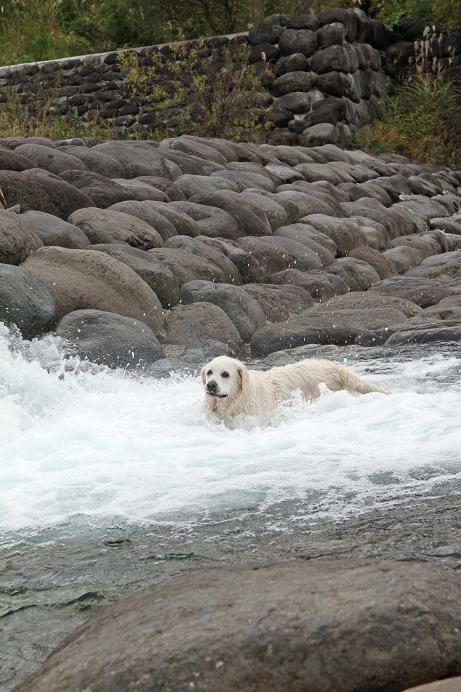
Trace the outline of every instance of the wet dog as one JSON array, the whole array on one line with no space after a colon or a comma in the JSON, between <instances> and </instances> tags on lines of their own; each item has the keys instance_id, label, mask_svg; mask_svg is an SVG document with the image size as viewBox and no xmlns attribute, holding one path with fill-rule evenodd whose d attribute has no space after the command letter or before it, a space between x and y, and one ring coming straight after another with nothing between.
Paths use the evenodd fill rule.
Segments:
<instances>
[{"instance_id":1,"label":"wet dog","mask_svg":"<svg viewBox=\"0 0 461 692\"><path fill-rule=\"evenodd\" d=\"M317 398L320 394L319 386L323 383L332 391L345 390L356 395L374 392L389 393L368 383L346 367L332 361L312 359L306 359L294 364L274 368L267 371L259 371L249 370L241 361L225 356L221 356L214 359L202 368L201 376L205 391L205 406L220 419L230 418L241 414L259 416L266 416L272 412L279 402L289 399L297 389L309 400Z\"/></svg>"}]
</instances>

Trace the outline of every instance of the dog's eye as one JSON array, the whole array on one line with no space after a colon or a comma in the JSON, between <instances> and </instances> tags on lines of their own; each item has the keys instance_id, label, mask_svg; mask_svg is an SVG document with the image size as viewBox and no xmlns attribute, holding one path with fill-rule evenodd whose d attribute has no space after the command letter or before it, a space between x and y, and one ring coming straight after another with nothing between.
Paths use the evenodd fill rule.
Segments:
<instances>
[{"instance_id":1,"label":"dog's eye","mask_svg":"<svg viewBox=\"0 0 461 692\"><path fill-rule=\"evenodd\" d=\"M227 378L229 377L229 373L225 371L221 373L221 375L223 378Z\"/></svg>"},{"instance_id":2,"label":"dog's eye","mask_svg":"<svg viewBox=\"0 0 461 692\"><path fill-rule=\"evenodd\" d=\"M212 370L207 370L209 371L205 374L208 376L211 376L212 374Z\"/></svg>"}]
</instances>

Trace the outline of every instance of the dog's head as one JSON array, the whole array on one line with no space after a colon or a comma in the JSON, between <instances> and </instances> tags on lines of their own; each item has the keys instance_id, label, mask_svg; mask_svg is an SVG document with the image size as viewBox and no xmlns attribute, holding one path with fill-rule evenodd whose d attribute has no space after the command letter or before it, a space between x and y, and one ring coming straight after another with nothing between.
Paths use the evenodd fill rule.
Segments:
<instances>
[{"instance_id":1,"label":"dog's head","mask_svg":"<svg viewBox=\"0 0 461 692\"><path fill-rule=\"evenodd\" d=\"M215 358L203 367L201 372L201 376L207 398L208 397L221 400L236 396L244 387L248 378L248 371L244 364L237 360L226 356L220 356Z\"/></svg>"}]
</instances>

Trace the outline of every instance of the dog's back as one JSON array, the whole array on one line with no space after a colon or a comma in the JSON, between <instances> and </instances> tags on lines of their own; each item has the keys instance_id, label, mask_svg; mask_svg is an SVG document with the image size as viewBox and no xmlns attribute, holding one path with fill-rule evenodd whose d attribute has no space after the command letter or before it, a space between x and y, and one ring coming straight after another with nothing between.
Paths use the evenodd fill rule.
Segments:
<instances>
[{"instance_id":1,"label":"dog's back","mask_svg":"<svg viewBox=\"0 0 461 692\"><path fill-rule=\"evenodd\" d=\"M375 387L364 380L347 368L336 362L318 359L306 359L293 364L277 367L264 373L278 394L277 398L283 399L299 388L308 399L319 397L320 392L319 386L322 382L332 391L346 390L356 394L364 394L372 392L388 393L383 390Z\"/></svg>"}]
</instances>

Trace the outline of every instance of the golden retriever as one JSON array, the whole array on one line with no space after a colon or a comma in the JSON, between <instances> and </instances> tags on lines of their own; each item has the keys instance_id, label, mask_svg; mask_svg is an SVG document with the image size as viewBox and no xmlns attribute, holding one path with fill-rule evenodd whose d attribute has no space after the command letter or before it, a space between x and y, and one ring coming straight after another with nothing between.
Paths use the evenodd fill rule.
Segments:
<instances>
[{"instance_id":1,"label":"golden retriever","mask_svg":"<svg viewBox=\"0 0 461 692\"><path fill-rule=\"evenodd\" d=\"M244 364L238 360L225 356L220 356L215 358L202 368L201 376L205 392L205 404L208 410L217 416L220 420L243 414L258 416L266 416L271 413L279 402L289 399L295 391L300 390L308 400L316 398L320 395L319 384L324 383L331 391L346 390L354 394L364 394L372 392L389 393L368 383L350 370L339 364L328 360L306 359L294 364L274 368L267 371L248 370Z\"/></svg>"}]
</instances>

